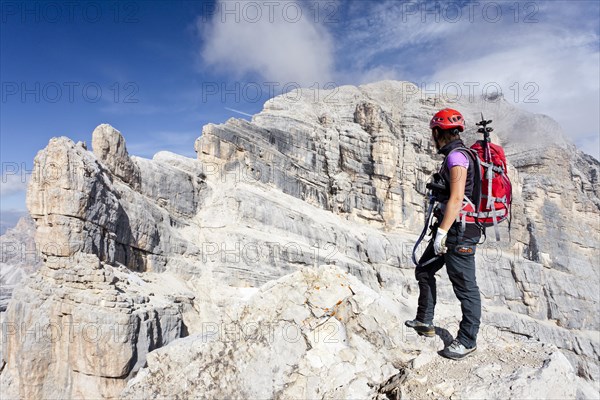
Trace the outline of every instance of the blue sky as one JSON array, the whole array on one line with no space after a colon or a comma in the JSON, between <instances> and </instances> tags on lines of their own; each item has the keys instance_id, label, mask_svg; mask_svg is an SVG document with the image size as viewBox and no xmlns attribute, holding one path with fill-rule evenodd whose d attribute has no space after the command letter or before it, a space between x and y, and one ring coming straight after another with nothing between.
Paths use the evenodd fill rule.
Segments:
<instances>
[{"instance_id":1,"label":"blue sky","mask_svg":"<svg viewBox=\"0 0 600 400\"><path fill-rule=\"evenodd\" d=\"M219 123L234 117L257 113L272 93L278 94L284 87L358 84L385 79L405 80L434 87L435 83L463 82L498 83L507 97L516 99L519 107L553 116L580 148L598 158L600 65L599 56L600 10L598 1L496 2L413 2L391 1L226 1L158 1L33 2L1 1L0 42L0 156L2 161L1 226L13 224L14 216L24 211L27 170L31 170L36 152L44 147L51 137L63 135L90 143L92 130L101 123L109 123L124 133L130 153L148 158L160 150L169 150L194 158L193 143L207 122Z\"/></svg>"}]
</instances>

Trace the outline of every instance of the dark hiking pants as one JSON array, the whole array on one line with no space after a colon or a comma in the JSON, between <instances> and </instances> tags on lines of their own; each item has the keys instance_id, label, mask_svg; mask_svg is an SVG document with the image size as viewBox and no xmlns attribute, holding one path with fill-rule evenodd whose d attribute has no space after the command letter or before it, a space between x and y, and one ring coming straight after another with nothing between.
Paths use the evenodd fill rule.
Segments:
<instances>
[{"instance_id":1,"label":"dark hiking pants","mask_svg":"<svg viewBox=\"0 0 600 400\"><path fill-rule=\"evenodd\" d=\"M462 317L457 338L465 347L470 348L475 346L481 318L481 302L479 289L476 281L475 252L476 244L447 244L448 250L443 256L424 266L422 265L435 256L432 239L419 261L415 273L419 288L418 306L416 319L425 323L432 323L434 315L434 309L436 302L436 282L435 273L445 265L456 296L461 303ZM447 242L452 242L450 236Z\"/></svg>"}]
</instances>

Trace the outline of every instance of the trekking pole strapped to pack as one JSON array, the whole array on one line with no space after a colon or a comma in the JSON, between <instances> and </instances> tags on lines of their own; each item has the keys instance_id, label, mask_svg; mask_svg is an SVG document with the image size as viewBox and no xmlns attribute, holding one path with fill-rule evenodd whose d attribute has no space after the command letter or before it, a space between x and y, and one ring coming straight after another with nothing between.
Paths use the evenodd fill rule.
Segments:
<instances>
[{"instance_id":1,"label":"trekking pole strapped to pack","mask_svg":"<svg viewBox=\"0 0 600 400\"><path fill-rule=\"evenodd\" d=\"M512 186L507 174L507 164L505 154L503 148L496 144L491 143L490 133L494 129L488 126L493 120L486 120L481 113L482 120L475 125L479 126L478 133L484 134L484 139L478 141L470 147L475 151L479 159L482 180L481 185L481 198L476 215L477 222L484 227L494 226L496 241L500 240L498 224L509 217L512 198ZM510 229L510 219L509 221L509 231Z\"/></svg>"}]
</instances>

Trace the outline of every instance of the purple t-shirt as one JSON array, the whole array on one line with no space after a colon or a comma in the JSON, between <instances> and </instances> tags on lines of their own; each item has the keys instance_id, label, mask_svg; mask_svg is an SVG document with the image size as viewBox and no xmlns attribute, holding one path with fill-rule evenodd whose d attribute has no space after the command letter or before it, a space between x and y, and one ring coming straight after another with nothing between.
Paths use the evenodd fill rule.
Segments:
<instances>
[{"instance_id":1,"label":"purple t-shirt","mask_svg":"<svg viewBox=\"0 0 600 400\"><path fill-rule=\"evenodd\" d=\"M449 154L447 161L448 169L449 170L455 166L460 166L468 169L469 165L469 162L466 156L460 151L454 151Z\"/></svg>"}]
</instances>

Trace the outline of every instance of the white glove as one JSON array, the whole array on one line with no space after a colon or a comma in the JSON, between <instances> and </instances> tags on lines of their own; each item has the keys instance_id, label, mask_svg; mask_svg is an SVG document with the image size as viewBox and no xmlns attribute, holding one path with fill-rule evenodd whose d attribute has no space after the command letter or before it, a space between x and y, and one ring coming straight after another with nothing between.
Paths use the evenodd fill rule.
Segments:
<instances>
[{"instance_id":1,"label":"white glove","mask_svg":"<svg viewBox=\"0 0 600 400\"><path fill-rule=\"evenodd\" d=\"M446 244L445 246L447 234L448 232L438 227L434 243L434 251L436 255L441 255L445 253L446 253L447 249Z\"/></svg>"}]
</instances>

